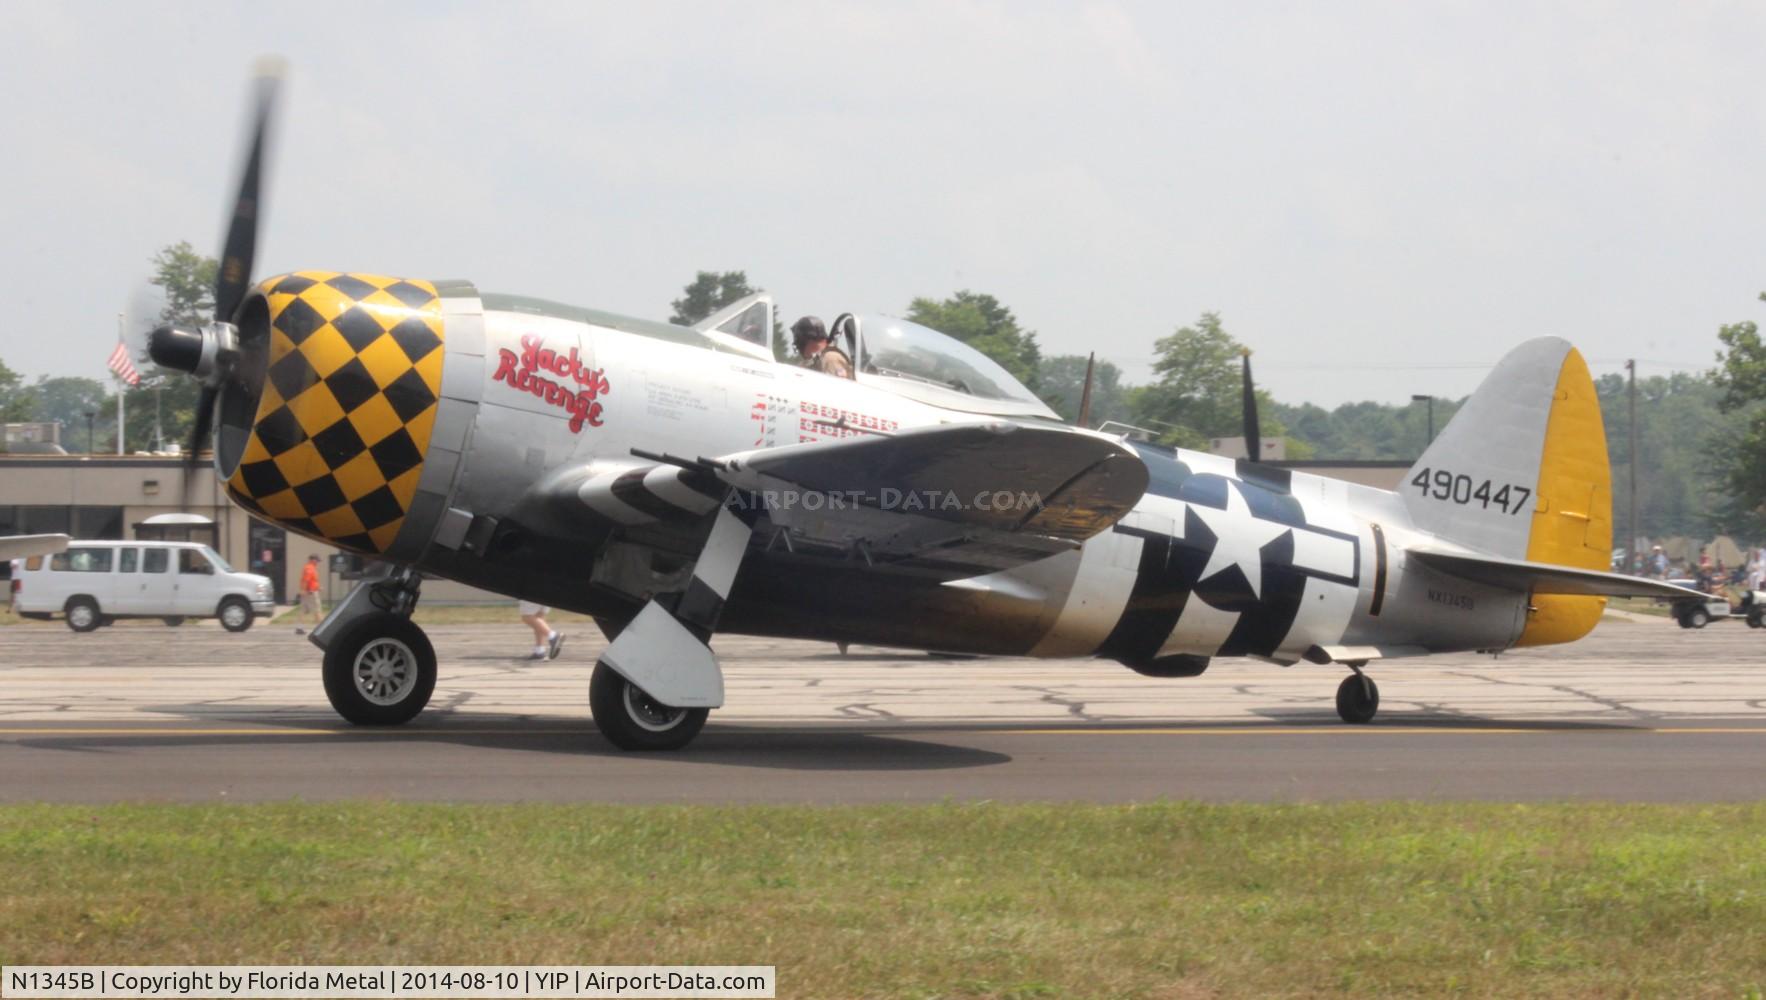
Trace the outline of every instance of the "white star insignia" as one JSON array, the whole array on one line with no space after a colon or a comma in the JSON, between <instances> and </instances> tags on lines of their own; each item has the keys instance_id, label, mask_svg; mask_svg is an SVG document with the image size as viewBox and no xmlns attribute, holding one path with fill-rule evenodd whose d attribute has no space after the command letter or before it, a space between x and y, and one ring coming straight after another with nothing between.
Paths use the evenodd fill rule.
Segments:
<instances>
[{"instance_id":1,"label":"white star insignia","mask_svg":"<svg viewBox=\"0 0 1766 1000\"><path fill-rule=\"evenodd\" d=\"M1189 506L1216 536L1216 544L1197 582L1203 581L1232 566L1237 566L1247 581L1254 597L1261 600L1261 548L1290 530L1289 526L1256 518L1250 511L1235 481L1227 480L1227 505L1225 511L1193 504Z\"/></svg>"}]
</instances>

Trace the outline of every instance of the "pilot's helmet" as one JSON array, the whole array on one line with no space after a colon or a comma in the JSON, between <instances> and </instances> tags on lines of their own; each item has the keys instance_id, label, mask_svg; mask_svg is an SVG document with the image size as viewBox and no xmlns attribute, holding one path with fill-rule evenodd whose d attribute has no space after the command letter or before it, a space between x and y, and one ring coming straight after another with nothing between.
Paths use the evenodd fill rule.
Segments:
<instances>
[{"instance_id":1,"label":"pilot's helmet","mask_svg":"<svg viewBox=\"0 0 1766 1000\"><path fill-rule=\"evenodd\" d=\"M793 342L798 352L802 353L805 343L811 340L827 340L827 335L823 322L816 316L803 316L792 325Z\"/></svg>"}]
</instances>

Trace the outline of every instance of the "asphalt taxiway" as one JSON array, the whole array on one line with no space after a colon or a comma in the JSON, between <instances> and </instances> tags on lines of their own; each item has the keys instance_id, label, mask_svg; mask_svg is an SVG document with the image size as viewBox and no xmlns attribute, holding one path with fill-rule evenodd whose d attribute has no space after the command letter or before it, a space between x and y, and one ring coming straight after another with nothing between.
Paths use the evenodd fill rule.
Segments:
<instances>
[{"instance_id":1,"label":"asphalt taxiway","mask_svg":"<svg viewBox=\"0 0 1766 1000\"><path fill-rule=\"evenodd\" d=\"M1419 799L1713 801L1766 799L1766 632L1731 622L1689 632L1660 619L1608 620L1581 644L1490 656L1458 655L1374 665L1383 703L1375 725L1346 727L1334 715L1338 669L1222 660L1200 678L1155 681L1102 661L940 660L890 650L732 637L716 642L727 674L727 705L686 752L656 755L619 754L600 741L587 714L586 683L602 638L591 630L574 632L557 662L519 660L526 634L519 624L430 627L442 674L430 710L409 726L372 731L342 724L328 709L317 677L317 650L281 626L232 636L210 622L178 628L133 623L78 636L57 625L0 627L0 801L236 801L361 798L443 801L784 802L848 803L987 799L1105 801L1193 798L1224 800Z\"/></svg>"}]
</instances>

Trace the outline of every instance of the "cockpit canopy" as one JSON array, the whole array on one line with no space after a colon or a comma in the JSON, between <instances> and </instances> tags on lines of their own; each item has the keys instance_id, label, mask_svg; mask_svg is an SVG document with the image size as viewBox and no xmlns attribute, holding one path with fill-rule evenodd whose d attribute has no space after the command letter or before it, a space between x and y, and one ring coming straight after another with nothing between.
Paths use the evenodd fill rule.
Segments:
<instances>
[{"instance_id":1,"label":"cockpit canopy","mask_svg":"<svg viewBox=\"0 0 1766 1000\"><path fill-rule=\"evenodd\" d=\"M1003 367L975 349L947 335L899 318L873 314L856 317L858 381L933 405L969 412L1003 415L1059 418L1055 413ZM842 349L851 350L842 323L833 333Z\"/></svg>"}]
</instances>

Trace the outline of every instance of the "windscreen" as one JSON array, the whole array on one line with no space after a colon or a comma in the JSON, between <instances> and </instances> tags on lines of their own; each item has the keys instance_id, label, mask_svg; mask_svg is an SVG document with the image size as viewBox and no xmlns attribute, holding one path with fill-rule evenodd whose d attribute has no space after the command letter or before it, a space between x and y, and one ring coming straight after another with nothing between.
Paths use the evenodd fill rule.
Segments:
<instances>
[{"instance_id":1,"label":"windscreen","mask_svg":"<svg viewBox=\"0 0 1766 1000\"><path fill-rule=\"evenodd\" d=\"M953 338L926 327L894 317L872 315L860 317L865 355L860 367L866 373L919 381L984 399L1029 403L1040 408L1042 402L1000 365L977 350Z\"/></svg>"}]
</instances>

